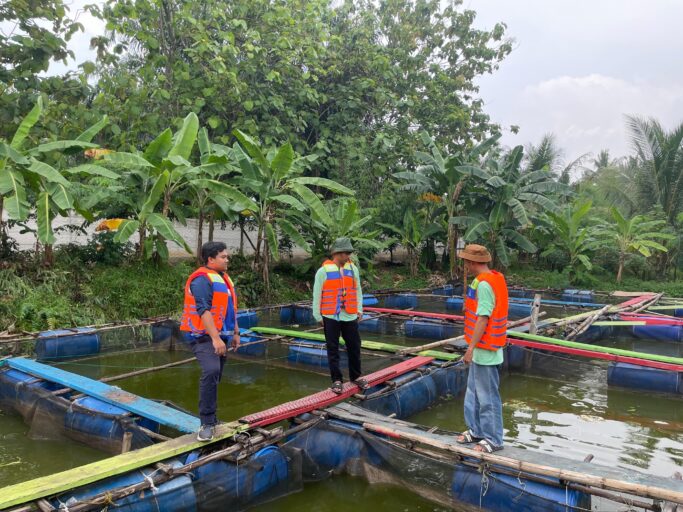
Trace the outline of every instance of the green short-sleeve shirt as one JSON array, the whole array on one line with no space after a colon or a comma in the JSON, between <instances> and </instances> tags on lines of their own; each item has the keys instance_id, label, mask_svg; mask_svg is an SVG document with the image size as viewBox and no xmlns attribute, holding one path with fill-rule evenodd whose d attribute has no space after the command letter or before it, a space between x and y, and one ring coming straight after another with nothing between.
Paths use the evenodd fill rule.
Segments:
<instances>
[{"instance_id":1,"label":"green short-sleeve shirt","mask_svg":"<svg viewBox=\"0 0 683 512\"><path fill-rule=\"evenodd\" d=\"M495 305L495 295L492 288L488 282L479 282L475 279L471 286L476 289L478 303L477 312L477 316L486 316L490 318L493 312ZM504 360L503 349L493 351L475 348L473 351L473 362L480 365L495 365L502 364Z\"/></svg>"}]
</instances>

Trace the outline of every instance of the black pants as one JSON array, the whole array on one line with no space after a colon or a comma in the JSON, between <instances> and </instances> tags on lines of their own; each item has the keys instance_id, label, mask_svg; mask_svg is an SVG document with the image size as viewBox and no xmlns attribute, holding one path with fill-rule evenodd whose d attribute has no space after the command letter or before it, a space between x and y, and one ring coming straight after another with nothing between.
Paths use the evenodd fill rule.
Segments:
<instances>
[{"instance_id":1,"label":"black pants","mask_svg":"<svg viewBox=\"0 0 683 512\"><path fill-rule=\"evenodd\" d=\"M202 425L214 425L218 423L216 415L217 405L217 398L218 384L221 379L226 358L216 355L213 345L209 336L203 336L191 345L194 354L199 362L201 369L201 375L199 385L199 412Z\"/></svg>"},{"instance_id":2,"label":"black pants","mask_svg":"<svg viewBox=\"0 0 683 512\"><path fill-rule=\"evenodd\" d=\"M349 372L350 380L354 381L361 376L361 359L360 355L361 343L357 321L338 321L323 317L324 334L325 334L328 362L332 381L343 381L342 373L339 367L339 341L340 333L345 341L349 365Z\"/></svg>"}]
</instances>

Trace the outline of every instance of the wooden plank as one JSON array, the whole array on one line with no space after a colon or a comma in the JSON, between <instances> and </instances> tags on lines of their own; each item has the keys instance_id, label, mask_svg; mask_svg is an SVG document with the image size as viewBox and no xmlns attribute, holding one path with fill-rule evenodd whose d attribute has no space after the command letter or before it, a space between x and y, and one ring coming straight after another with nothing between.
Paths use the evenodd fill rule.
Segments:
<instances>
[{"instance_id":1,"label":"wooden plank","mask_svg":"<svg viewBox=\"0 0 683 512\"><path fill-rule=\"evenodd\" d=\"M28 359L21 357L7 360L7 364L13 368L50 381L57 383L106 402L143 417L186 433L196 432L200 426L199 418L145 398L133 394L111 385Z\"/></svg>"},{"instance_id":2,"label":"wooden plank","mask_svg":"<svg viewBox=\"0 0 683 512\"><path fill-rule=\"evenodd\" d=\"M57 495L63 492L156 463L206 446L230 438L247 427L234 422L217 426L214 439L210 442L197 442L195 434L188 434L172 440L129 452L68 470L17 484L0 489L0 510L42 498Z\"/></svg>"}]
</instances>

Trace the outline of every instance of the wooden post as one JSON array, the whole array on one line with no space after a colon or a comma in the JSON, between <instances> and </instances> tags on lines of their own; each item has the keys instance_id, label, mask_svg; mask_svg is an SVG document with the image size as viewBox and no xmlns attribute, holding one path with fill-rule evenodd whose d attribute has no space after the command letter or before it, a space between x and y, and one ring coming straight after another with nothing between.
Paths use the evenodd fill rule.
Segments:
<instances>
[{"instance_id":1,"label":"wooden post","mask_svg":"<svg viewBox=\"0 0 683 512\"><path fill-rule=\"evenodd\" d=\"M129 431L125 431L123 435L122 444L122 449L121 453L126 453L130 451L131 450L133 433Z\"/></svg>"},{"instance_id":2,"label":"wooden post","mask_svg":"<svg viewBox=\"0 0 683 512\"><path fill-rule=\"evenodd\" d=\"M538 330L538 318L540 310L541 302L541 294L536 294L533 301L530 318L529 334L536 334Z\"/></svg>"}]
</instances>

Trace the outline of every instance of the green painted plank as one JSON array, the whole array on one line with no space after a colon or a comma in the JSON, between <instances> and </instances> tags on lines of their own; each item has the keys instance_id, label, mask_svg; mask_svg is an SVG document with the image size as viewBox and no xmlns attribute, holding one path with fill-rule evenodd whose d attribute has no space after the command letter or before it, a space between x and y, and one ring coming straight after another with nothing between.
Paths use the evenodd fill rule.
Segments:
<instances>
[{"instance_id":1,"label":"green painted plank","mask_svg":"<svg viewBox=\"0 0 683 512\"><path fill-rule=\"evenodd\" d=\"M662 362L679 365L683 365L683 358L672 357L638 352L601 346L551 338L542 336L529 334L516 331L508 331L509 336L556 345L587 350L604 353L629 357L633 357L645 360L657 361Z\"/></svg>"},{"instance_id":2,"label":"green painted plank","mask_svg":"<svg viewBox=\"0 0 683 512\"><path fill-rule=\"evenodd\" d=\"M325 342L325 336L322 334L286 329L266 327L251 327L250 331L262 334L278 335L315 341ZM399 352L409 347L381 342L372 340L363 340L361 345L363 349L393 353ZM433 357L437 359L451 361L459 359L461 355L438 351L429 350L420 352L418 355ZM340 339L340 344L344 344L343 339Z\"/></svg>"},{"instance_id":3,"label":"green painted plank","mask_svg":"<svg viewBox=\"0 0 683 512\"><path fill-rule=\"evenodd\" d=\"M672 304L670 305L661 305L653 306L648 308L649 311L670 310L673 310L683 308L683 304Z\"/></svg>"},{"instance_id":4,"label":"green painted plank","mask_svg":"<svg viewBox=\"0 0 683 512\"><path fill-rule=\"evenodd\" d=\"M209 442L198 442L195 434L188 434L175 439L129 452L58 473L20 483L0 489L0 510L46 497L50 497L60 493L153 464L229 438L241 431L246 430L248 426L234 422L218 425L214 439Z\"/></svg>"}]
</instances>

